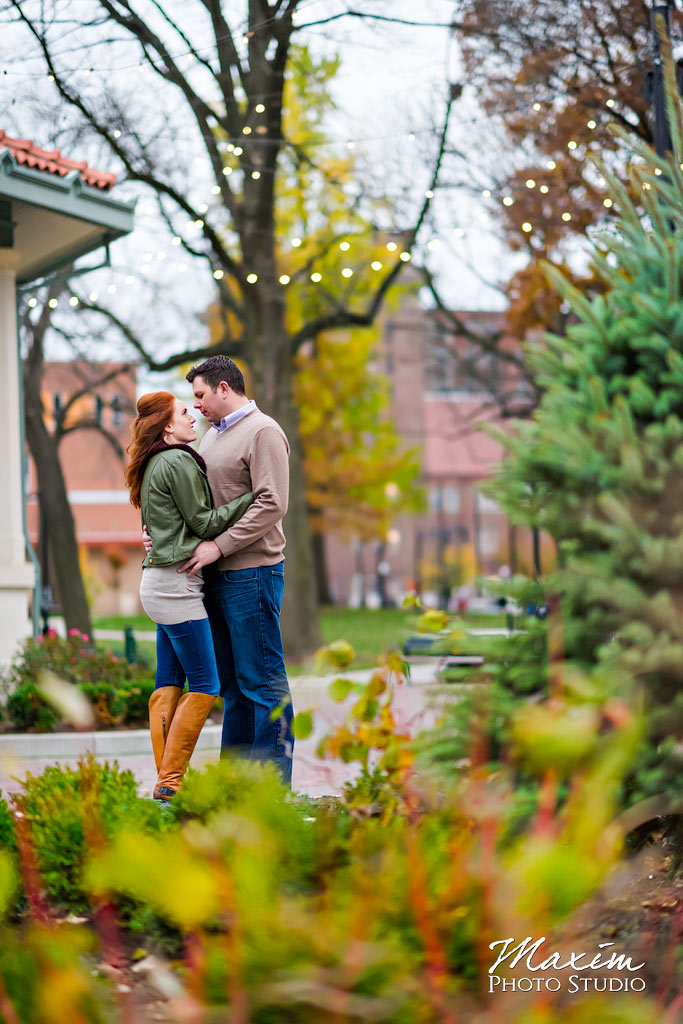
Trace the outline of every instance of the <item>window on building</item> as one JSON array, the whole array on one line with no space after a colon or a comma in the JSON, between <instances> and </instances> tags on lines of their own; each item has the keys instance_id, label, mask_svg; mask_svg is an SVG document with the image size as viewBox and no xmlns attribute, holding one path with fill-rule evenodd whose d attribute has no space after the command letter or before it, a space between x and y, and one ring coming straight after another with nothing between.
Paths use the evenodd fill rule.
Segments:
<instances>
[{"instance_id":1,"label":"window on building","mask_svg":"<svg viewBox=\"0 0 683 1024\"><path fill-rule=\"evenodd\" d=\"M440 486L431 486L428 490L428 498L430 511L437 513L442 510L442 502L443 498L442 494L442 490Z\"/></svg>"},{"instance_id":2,"label":"window on building","mask_svg":"<svg viewBox=\"0 0 683 1024\"><path fill-rule=\"evenodd\" d=\"M484 351L480 346L462 337L458 337L442 328L436 328L429 337L426 368L427 389L431 391L475 394L495 392L499 388L500 370L498 361L494 353Z\"/></svg>"},{"instance_id":3,"label":"window on building","mask_svg":"<svg viewBox=\"0 0 683 1024\"><path fill-rule=\"evenodd\" d=\"M443 508L445 513L453 515L460 511L461 502L460 491L457 485L450 484L443 487Z\"/></svg>"},{"instance_id":4,"label":"window on building","mask_svg":"<svg viewBox=\"0 0 683 1024\"><path fill-rule=\"evenodd\" d=\"M95 395L95 420L98 425L101 426L103 421L103 408L104 404L102 399L100 395Z\"/></svg>"}]
</instances>

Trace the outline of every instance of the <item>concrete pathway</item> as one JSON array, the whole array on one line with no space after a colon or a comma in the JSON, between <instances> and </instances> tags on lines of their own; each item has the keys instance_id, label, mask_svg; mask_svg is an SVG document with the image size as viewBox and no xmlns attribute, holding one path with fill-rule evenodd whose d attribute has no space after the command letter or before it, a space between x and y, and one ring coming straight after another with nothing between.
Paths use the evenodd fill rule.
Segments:
<instances>
[{"instance_id":1,"label":"concrete pathway","mask_svg":"<svg viewBox=\"0 0 683 1024\"><path fill-rule=\"evenodd\" d=\"M116 760L122 769L130 769L138 779L141 796L150 793L156 780L148 730L120 730L112 732L8 735L0 735L0 790L6 795L18 790L27 772L39 776L48 764L75 765L81 753L92 750L98 761ZM293 771L293 788L297 791L312 796L340 793L344 783L358 774L358 766L335 761L321 761L315 753L321 738L336 725L341 724L354 699L352 694L342 703L332 702L327 693L330 682L339 675L362 683L369 680L372 669L324 676L300 676L290 680L295 711L314 710L314 732L309 738L296 744ZM396 686L394 712L398 726L414 735L422 729L434 724L449 693L456 694L458 687L450 686L447 692L436 684L434 676L436 661L412 665L410 682ZM192 760L192 766L198 768L217 759L220 745L220 725L208 724L204 729Z\"/></svg>"}]
</instances>

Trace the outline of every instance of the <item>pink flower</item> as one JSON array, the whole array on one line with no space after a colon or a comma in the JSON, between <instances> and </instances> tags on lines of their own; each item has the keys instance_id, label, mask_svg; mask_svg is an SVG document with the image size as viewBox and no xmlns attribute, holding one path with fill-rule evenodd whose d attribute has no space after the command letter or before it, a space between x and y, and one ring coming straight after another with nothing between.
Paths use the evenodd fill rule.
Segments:
<instances>
[{"instance_id":1,"label":"pink flower","mask_svg":"<svg viewBox=\"0 0 683 1024\"><path fill-rule=\"evenodd\" d=\"M43 638L42 634L40 635L38 635L37 639L38 643L43 643Z\"/></svg>"},{"instance_id":2,"label":"pink flower","mask_svg":"<svg viewBox=\"0 0 683 1024\"><path fill-rule=\"evenodd\" d=\"M118 662L118 657L112 654L111 657L111 661L114 662Z\"/></svg>"},{"instance_id":3,"label":"pink flower","mask_svg":"<svg viewBox=\"0 0 683 1024\"><path fill-rule=\"evenodd\" d=\"M68 636L80 636L80 631L76 628L70 628L68 632Z\"/></svg>"},{"instance_id":4,"label":"pink flower","mask_svg":"<svg viewBox=\"0 0 683 1024\"><path fill-rule=\"evenodd\" d=\"M71 663L75 663L76 661L75 657L71 657L70 661Z\"/></svg>"},{"instance_id":5,"label":"pink flower","mask_svg":"<svg viewBox=\"0 0 683 1024\"><path fill-rule=\"evenodd\" d=\"M90 639L88 634L83 633L82 636L82 640L87 643L89 640Z\"/></svg>"},{"instance_id":6,"label":"pink flower","mask_svg":"<svg viewBox=\"0 0 683 1024\"><path fill-rule=\"evenodd\" d=\"M49 627L47 633L47 637L50 638L56 638L58 634L57 635L57 631L52 627Z\"/></svg>"}]
</instances>

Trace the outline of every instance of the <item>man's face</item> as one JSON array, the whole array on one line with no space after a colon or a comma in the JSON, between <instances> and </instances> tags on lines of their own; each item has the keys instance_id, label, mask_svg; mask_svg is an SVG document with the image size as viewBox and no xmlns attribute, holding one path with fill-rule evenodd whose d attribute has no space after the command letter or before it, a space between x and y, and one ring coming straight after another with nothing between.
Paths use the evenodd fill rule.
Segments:
<instances>
[{"instance_id":1,"label":"man's face","mask_svg":"<svg viewBox=\"0 0 683 1024\"><path fill-rule=\"evenodd\" d=\"M225 398L221 393L221 387L215 390L198 374L192 382L194 397L194 406L209 422L219 424L225 413Z\"/></svg>"}]
</instances>

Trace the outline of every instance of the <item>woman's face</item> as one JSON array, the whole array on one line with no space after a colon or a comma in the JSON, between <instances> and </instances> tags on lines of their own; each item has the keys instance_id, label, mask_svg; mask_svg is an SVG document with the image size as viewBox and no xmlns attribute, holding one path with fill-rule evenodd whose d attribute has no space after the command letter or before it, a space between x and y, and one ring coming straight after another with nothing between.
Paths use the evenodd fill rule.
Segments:
<instances>
[{"instance_id":1,"label":"woman's face","mask_svg":"<svg viewBox=\"0 0 683 1024\"><path fill-rule=\"evenodd\" d=\"M166 442L171 444L186 443L196 440L196 434L194 427L196 421L186 406L178 399L176 398L173 418L170 424L164 429L164 438Z\"/></svg>"}]
</instances>

